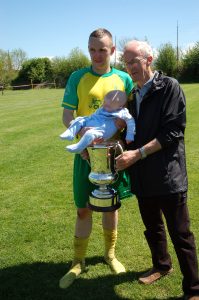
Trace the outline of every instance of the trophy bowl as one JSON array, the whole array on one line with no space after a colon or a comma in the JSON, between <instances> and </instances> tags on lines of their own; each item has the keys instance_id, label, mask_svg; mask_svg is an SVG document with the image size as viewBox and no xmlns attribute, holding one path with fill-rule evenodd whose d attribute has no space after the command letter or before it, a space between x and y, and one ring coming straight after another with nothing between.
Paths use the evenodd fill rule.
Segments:
<instances>
[{"instance_id":1,"label":"trophy bowl","mask_svg":"<svg viewBox=\"0 0 199 300\"><path fill-rule=\"evenodd\" d=\"M117 191L110 187L110 184L114 183L118 179L118 175L115 169L115 158L117 154L118 148L122 154L122 148L119 142L105 142L100 144L96 144L88 147L89 156L90 160L91 171L89 177L90 182L98 186L95 190L93 190L89 197L88 207L92 210L96 211L101 212L113 211L119 208L121 204Z\"/></svg>"}]
</instances>

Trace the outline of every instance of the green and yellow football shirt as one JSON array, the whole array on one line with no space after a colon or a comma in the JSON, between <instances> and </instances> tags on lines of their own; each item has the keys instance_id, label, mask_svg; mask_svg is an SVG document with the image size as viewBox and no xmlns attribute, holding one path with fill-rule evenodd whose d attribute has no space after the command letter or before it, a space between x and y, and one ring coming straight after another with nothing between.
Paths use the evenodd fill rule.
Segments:
<instances>
[{"instance_id":1,"label":"green and yellow football shirt","mask_svg":"<svg viewBox=\"0 0 199 300\"><path fill-rule=\"evenodd\" d=\"M91 67L81 69L72 73L67 83L63 99L62 106L67 109L76 110L76 116L85 116L89 115L93 113L102 105L104 97L109 91L114 90L118 90L125 91L128 96L133 87L133 83L132 80L128 74L122 71L112 68L110 72L103 75L100 75L93 72Z\"/></svg>"}]
</instances>

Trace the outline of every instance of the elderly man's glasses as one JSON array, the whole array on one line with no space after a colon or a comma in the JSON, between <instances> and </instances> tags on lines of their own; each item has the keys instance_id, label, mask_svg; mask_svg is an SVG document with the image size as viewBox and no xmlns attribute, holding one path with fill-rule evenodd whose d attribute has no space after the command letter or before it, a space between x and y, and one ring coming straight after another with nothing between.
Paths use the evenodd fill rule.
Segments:
<instances>
[{"instance_id":1,"label":"elderly man's glasses","mask_svg":"<svg viewBox=\"0 0 199 300\"><path fill-rule=\"evenodd\" d=\"M132 65L136 63L138 63L142 61L148 59L145 57L136 57L131 60L127 62L124 63L127 65Z\"/></svg>"}]
</instances>

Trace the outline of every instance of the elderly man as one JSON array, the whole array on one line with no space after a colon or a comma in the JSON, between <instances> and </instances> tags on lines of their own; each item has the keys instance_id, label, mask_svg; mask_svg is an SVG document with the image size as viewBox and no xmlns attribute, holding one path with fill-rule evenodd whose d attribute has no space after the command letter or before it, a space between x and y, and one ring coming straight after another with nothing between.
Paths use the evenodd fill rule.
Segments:
<instances>
[{"instance_id":1,"label":"elderly man","mask_svg":"<svg viewBox=\"0 0 199 300\"><path fill-rule=\"evenodd\" d=\"M187 177L184 138L184 134L186 123L186 107L184 94L177 80L164 75L160 72L152 71L151 66L153 59L152 49L148 43L134 40L126 45L124 51L124 59L127 70L133 80L137 85L132 92L132 101L129 102L129 111L135 119L136 125L136 134L134 142L127 146L128 150L118 157L116 165L118 170L129 169L132 185L132 191L137 197L140 211L143 222L146 228L145 236L151 251L153 268L139 278L139 282L145 284L150 284L163 276L170 274L173 271L171 259L167 249L167 244L165 228L162 216L162 213L166 220L168 230L175 249L183 276L182 286L184 294L184 299L199 299L199 287L198 266L195 243L193 233L189 230L190 222L187 204Z\"/></svg>"}]
</instances>

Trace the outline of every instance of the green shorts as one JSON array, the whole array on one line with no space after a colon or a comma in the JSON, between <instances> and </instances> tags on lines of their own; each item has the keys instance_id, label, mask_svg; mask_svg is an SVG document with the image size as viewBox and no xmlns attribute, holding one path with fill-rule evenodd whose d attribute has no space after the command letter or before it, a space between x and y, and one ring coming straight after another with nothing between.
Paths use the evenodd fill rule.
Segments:
<instances>
[{"instance_id":1,"label":"green shorts","mask_svg":"<svg viewBox=\"0 0 199 300\"><path fill-rule=\"evenodd\" d=\"M87 207L88 199L89 201L89 196L91 192L97 187L89 181L88 176L90 172L90 167L87 161L82 159L80 155L76 153L74 161L73 180L73 185L74 199L75 203L78 208L83 208ZM127 172L126 171L123 171L119 172L119 177L117 181L113 184L110 186L117 190L117 191L120 198L121 199L127 198L132 196L130 182L130 178Z\"/></svg>"}]
</instances>

